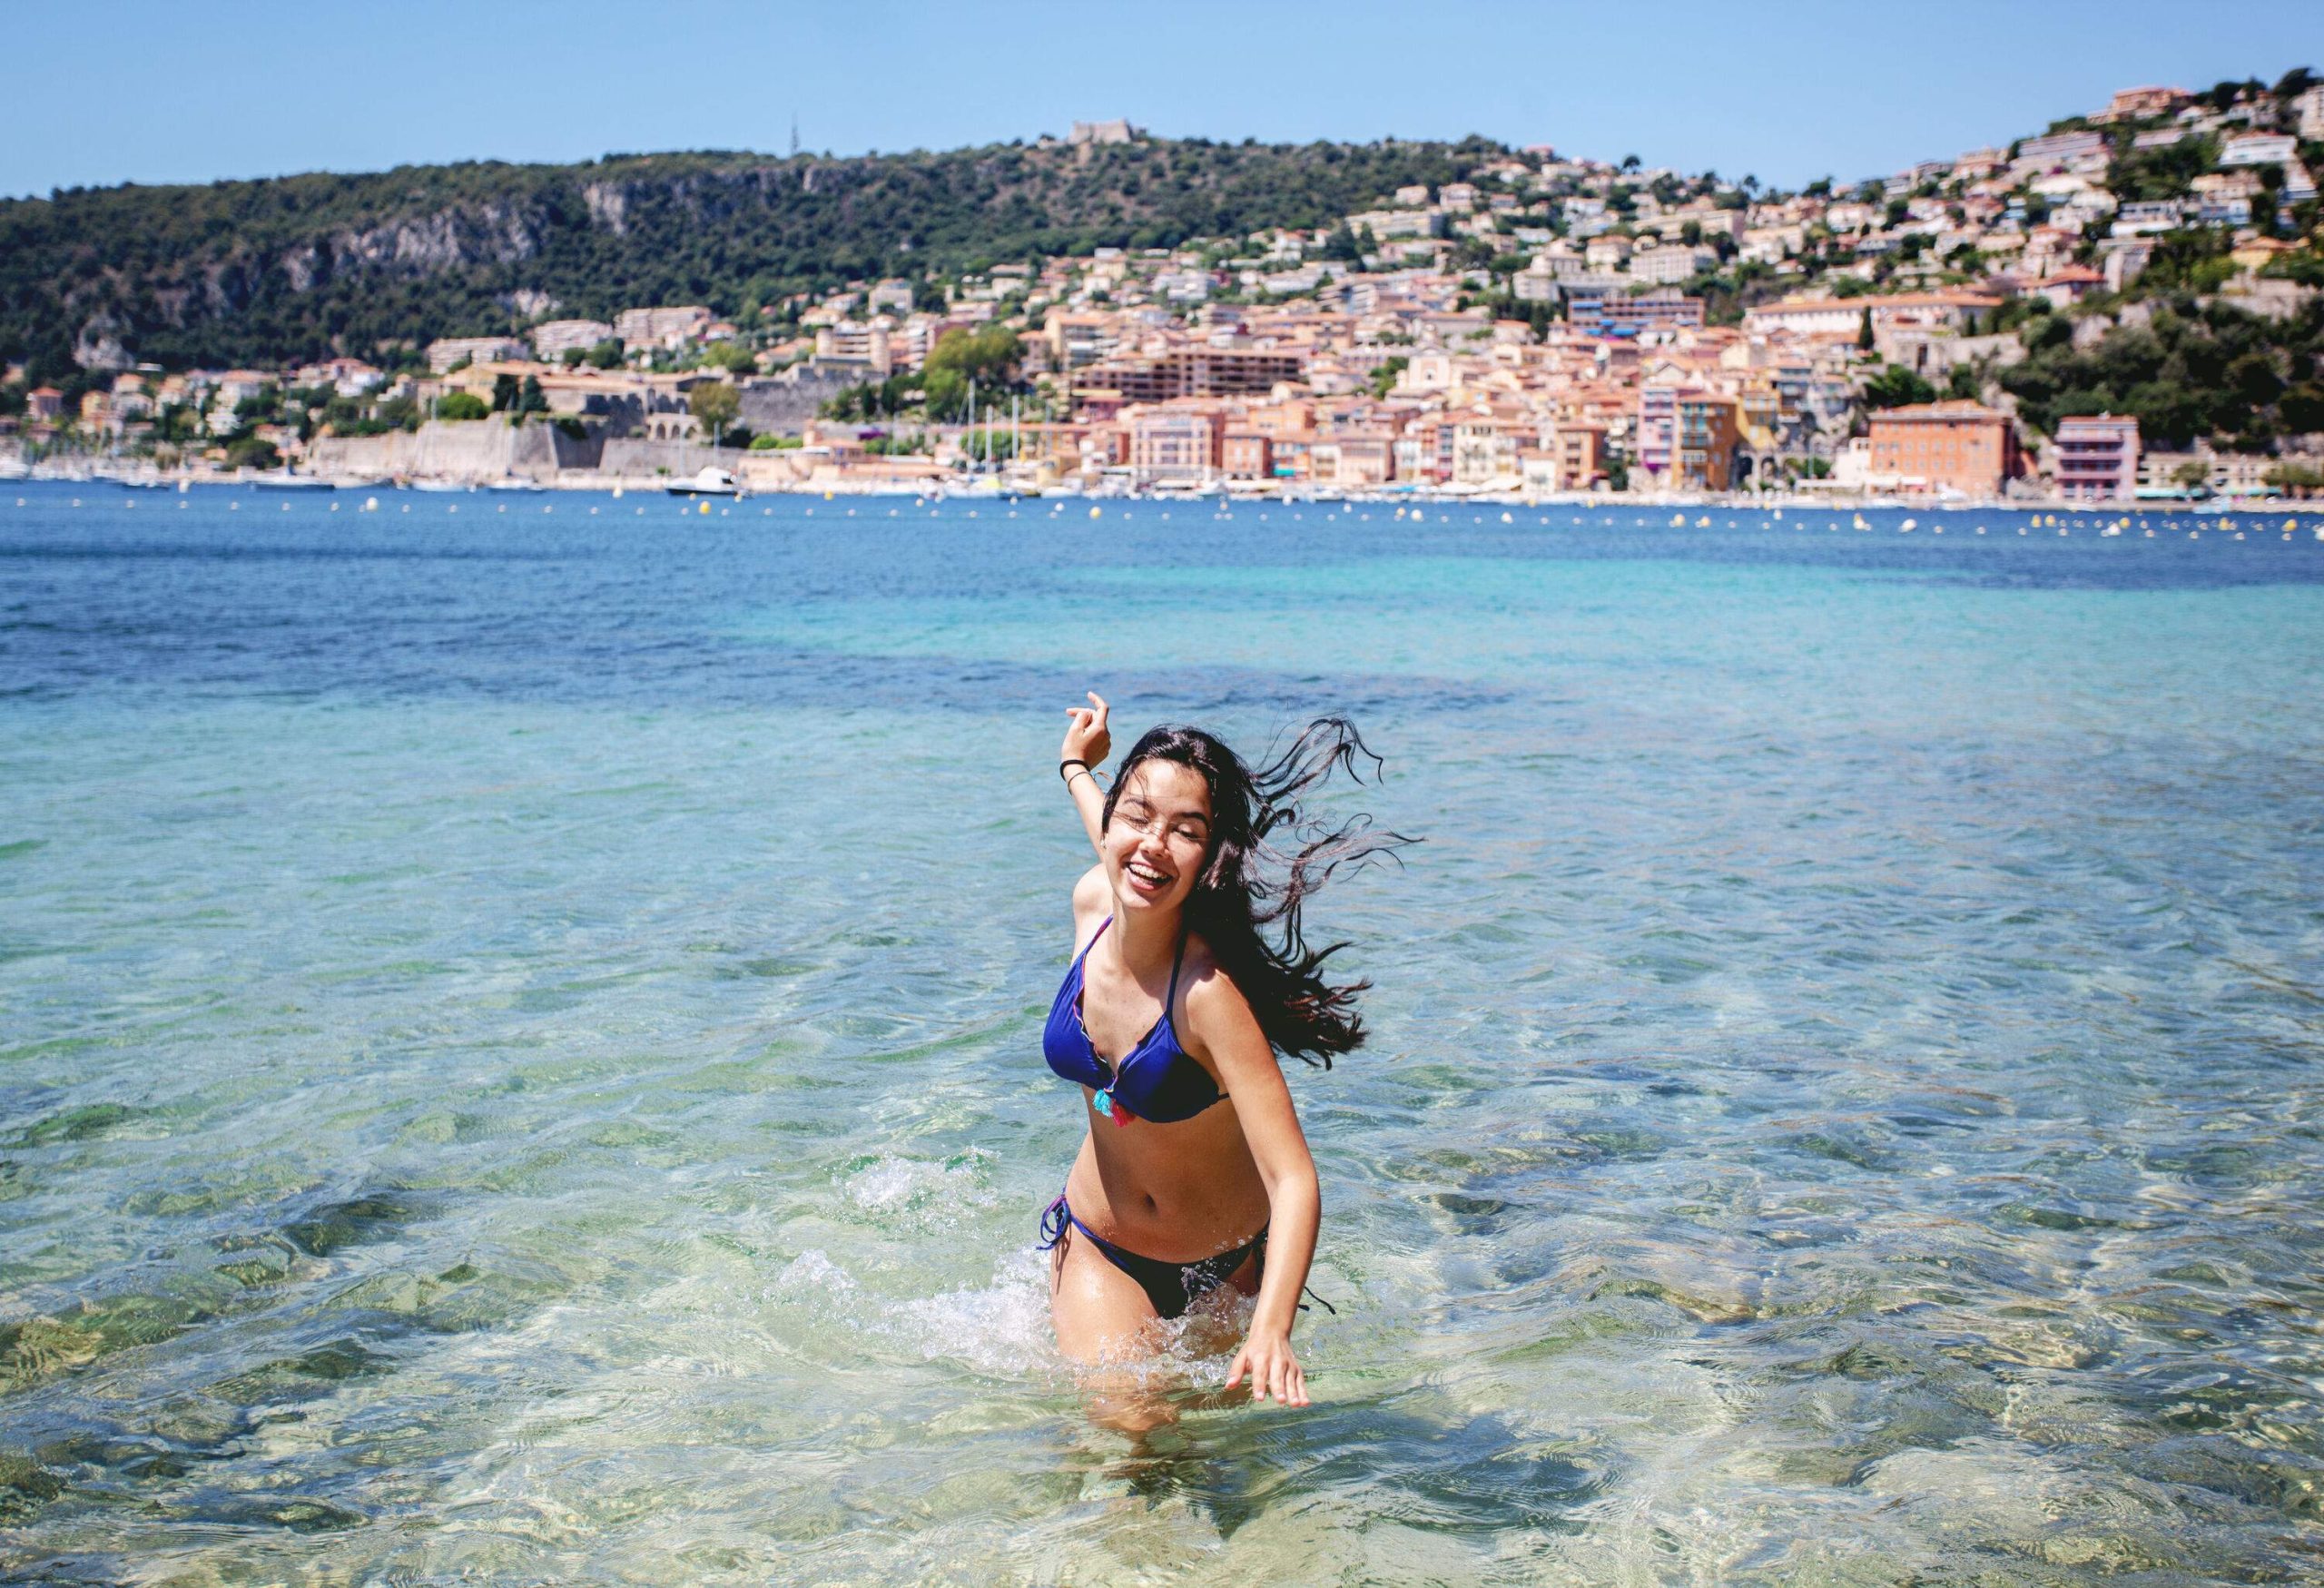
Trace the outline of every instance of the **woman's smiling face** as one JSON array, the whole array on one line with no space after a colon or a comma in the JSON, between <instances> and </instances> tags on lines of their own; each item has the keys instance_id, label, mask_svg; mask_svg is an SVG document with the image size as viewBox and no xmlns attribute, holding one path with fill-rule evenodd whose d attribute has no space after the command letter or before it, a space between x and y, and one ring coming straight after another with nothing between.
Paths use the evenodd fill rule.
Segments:
<instances>
[{"instance_id":1,"label":"woman's smiling face","mask_svg":"<svg viewBox=\"0 0 2324 1588\"><path fill-rule=\"evenodd\" d=\"M1175 760L1149 759L1136 764L1124 777L1101 843L1104 864L1118 912L1170 910L1184 906L1206 858L1214 815L1206 783L1197 771Z\"/></svg>"}]
</instances>

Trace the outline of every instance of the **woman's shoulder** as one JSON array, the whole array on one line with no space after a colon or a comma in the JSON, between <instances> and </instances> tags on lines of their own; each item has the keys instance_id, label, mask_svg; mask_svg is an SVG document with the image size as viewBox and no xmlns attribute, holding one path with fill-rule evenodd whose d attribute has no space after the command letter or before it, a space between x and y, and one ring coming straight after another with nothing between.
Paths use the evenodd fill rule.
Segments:
<instances>
[{"instance_id":1,"label":"woman's shoulder","mask_svg":"<svg viewBox=\"0 0 2324 1588\"><path fill-rule=\"evenodd\" d=\"M1095 936L1101 922L1109 910L1110 897L1101 865L1092 867L1077 879L1071 895L1073 952L1078 955Z\"/></svg>"},{"instance_id":2,"label":"woman's shoulder","mask_svg":"<svg viewBox=\"0 0 2324 1588\"><path fill-rule=\"evenodd\" d=\"M1256 1051L1266 1047L1257 1016L1247 996L1198 934L1189 934L1180 976L1179 999L1185 1020L1177 1029L1183 1047L1206 1063L1226 1085L1224 1071L1218 1070L1221 1053Z\"/></svg>"},{"instance_id":3,"label":"woman's shoulder","mask_svg":"<svg viewBox=\"0 0 2324 1588\"><path fill-rule=\"evenodd\" d=\"M1191 1012L1198 1003L1214 1007L1226 1002L1248 1008L1247 998L1226 966L1222 964L1200 933L1188 932L1179 974L1180 984Z\"/></svg>"}]
</instances>

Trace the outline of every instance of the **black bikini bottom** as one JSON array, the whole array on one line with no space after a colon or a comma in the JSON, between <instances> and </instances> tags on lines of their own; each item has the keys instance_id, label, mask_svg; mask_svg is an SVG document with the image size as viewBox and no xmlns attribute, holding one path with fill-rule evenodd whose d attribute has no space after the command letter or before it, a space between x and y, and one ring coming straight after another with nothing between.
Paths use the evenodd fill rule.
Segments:
<instances>
[{"instance_id":1,"label":"black bikini bottom","mask_svg":"<svg viewBox=\"0 0 2324 1588\"><path fill-rule=\"evenodd\" d=\"M1071 1229L1086 1237L1108 1261L1144 1288L1158 1317L1172 1320L1184 1315L1194 1303L1227 1282L1247 1259L1256 1258L1255 1277L1263 1275L1267 1232L1264 1227L1251 1240L1233 1249L1190 1264L1171 1263L1131 1252L1098 1236L1073 1215L1062 1193L1046 1208L1040 1224L1042 1249L1059 1250Z\"/></svg>"}]
</instances>

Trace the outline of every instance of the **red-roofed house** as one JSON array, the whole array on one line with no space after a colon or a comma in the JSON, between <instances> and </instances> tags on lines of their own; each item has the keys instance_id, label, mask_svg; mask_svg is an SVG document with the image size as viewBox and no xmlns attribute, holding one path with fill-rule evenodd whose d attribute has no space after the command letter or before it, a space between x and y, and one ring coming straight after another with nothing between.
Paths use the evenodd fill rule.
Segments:
<instances>
[{"instance_id":1,"label":"red-roofed house","mask_svg":"<svg viewBox=\"0 0 2324 1588\"><path fill-rule=\"evenodd\" d=\"M2105 276L2100 271L2083 266L2071 266L2054 272L2034 284L2032 291L2045 298L2057 309L2066 309L2093 292L2103 290L2106 285Z\"/></svg>"}]
</instances>

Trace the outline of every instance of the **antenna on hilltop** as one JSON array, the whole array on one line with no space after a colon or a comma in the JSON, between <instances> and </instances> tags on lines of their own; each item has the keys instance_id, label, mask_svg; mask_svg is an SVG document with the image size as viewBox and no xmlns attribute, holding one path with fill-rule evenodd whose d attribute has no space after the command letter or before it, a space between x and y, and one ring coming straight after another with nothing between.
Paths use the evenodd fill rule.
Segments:
<instances>
[{"instance_id":1,"label":"antenna on hilltop","mask_svg":"<svg viewBox=\"0 0 2324 1588\"><path fill-rule=\"evenodd\" d=\"M795 159L800 153L800 142L797 117L795 112L792 119L790 143L790 155Z\"/></svg>"}]
</instances>

